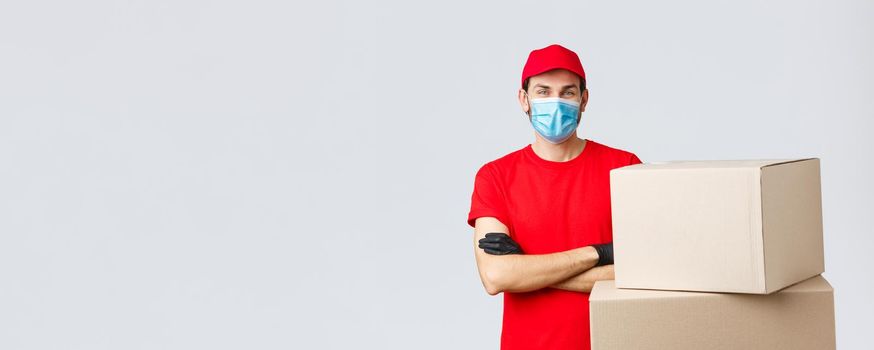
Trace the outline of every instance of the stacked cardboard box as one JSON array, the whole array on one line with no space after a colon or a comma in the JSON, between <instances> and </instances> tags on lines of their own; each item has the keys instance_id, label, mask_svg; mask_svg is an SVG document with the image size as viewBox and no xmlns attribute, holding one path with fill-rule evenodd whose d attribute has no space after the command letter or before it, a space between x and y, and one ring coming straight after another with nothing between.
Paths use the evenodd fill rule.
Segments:
<instances>
[{"instance_id":1,"label":"stacked cardboard box","mask_svg":"<svg viewBox=\"0 0 874 350\"><path fill-rule=\"evenodd\" d=\"M612 170L610 174L616 280L597 282L590 296L592 349L835 349L833 289L821 275L824 270L819 159L794 160L694 161L639 164Z\"/></svg>"}]
</instances>

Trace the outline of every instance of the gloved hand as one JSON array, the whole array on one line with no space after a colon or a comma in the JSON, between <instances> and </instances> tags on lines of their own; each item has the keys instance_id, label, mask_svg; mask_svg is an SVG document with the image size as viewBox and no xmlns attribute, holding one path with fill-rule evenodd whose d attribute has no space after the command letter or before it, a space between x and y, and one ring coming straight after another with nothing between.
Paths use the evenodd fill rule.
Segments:
<instances>
[{"instance_id":1,"label":"gloved hand","mask_svg":"<svg viewBox=\"0 0 874 350\"><path fill-rule=\"evenodd\" d=\"M493 255L520 254L524 254L517 243L505 233L496 232L486 233L485 237L479 240L479 248L483 248L486 253Z\"/></svg>"},{"instance_id":2,"label":"gloved hand","mask_svg":"<svg viewBox=\"0 0 874 350\"><path fill-rule=\"evenodd\" d=\"M599 259L596 266L600 266L614 264L613 253L613 243L600 244L596 244L591 246L598 252Z\"/></svg>"}]
</instances>

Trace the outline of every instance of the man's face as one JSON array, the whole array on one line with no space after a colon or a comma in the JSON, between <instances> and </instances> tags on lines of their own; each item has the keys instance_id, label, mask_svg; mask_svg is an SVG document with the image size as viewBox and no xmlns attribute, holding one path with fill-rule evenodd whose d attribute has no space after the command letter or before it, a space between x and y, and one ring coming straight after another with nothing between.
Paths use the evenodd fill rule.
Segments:
<instances>
[{"instance_id":1,"label":"man's face","mask_svg":"<svg viewBox=\"0 0 874 350\"><path fill-rule=\"evenodd\" d=\"M588 98L588 90L580 91L580 78L574 73L564 69L555 69L530 77L527 92L520 88L519 93L519 101L524 112L528 114L530 107L527 99L533 99L553 97L559 97L565 99L574 100L580 102L580 114L584 111Z\"/></svg>"}]
</instances>

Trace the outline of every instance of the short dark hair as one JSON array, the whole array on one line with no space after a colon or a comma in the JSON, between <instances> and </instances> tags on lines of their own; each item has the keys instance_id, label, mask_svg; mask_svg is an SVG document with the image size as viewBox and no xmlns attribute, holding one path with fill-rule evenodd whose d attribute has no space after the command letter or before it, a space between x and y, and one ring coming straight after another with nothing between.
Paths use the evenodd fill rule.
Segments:
<instances>
[{"instance_id":1,"label":"short dark hair","mask_svg":"<svg viewBox=\"0 0 874 350\"><path fill-rule=\"evenodd\" d=\"M586 90L586 81L584 78L580 77L579 76L580 84L580 91ZM530 77L524 80L522 87L523 87L523 90L528 91L528 88Z\"/></svg>"}]
</instances>

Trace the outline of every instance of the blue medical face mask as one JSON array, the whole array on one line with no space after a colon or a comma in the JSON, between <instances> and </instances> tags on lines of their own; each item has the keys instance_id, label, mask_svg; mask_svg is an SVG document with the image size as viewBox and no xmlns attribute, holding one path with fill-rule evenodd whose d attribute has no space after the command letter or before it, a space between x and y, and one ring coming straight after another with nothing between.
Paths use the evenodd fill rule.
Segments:
<instances>
[{"instance_id":1,"label":"blue medical face mask","mask_svg":"<svg viewBox=\"0 0 874 350\"><path fill-rule=\"evenodd\" d=\"M531 123L536 132L549 142L553 144L559 144L567 140L576 129L578 125L578 119L580 108L580 101L558 98L549 98L529 99L529 103L531 114Z\"/></svg>"}]
</instances>

